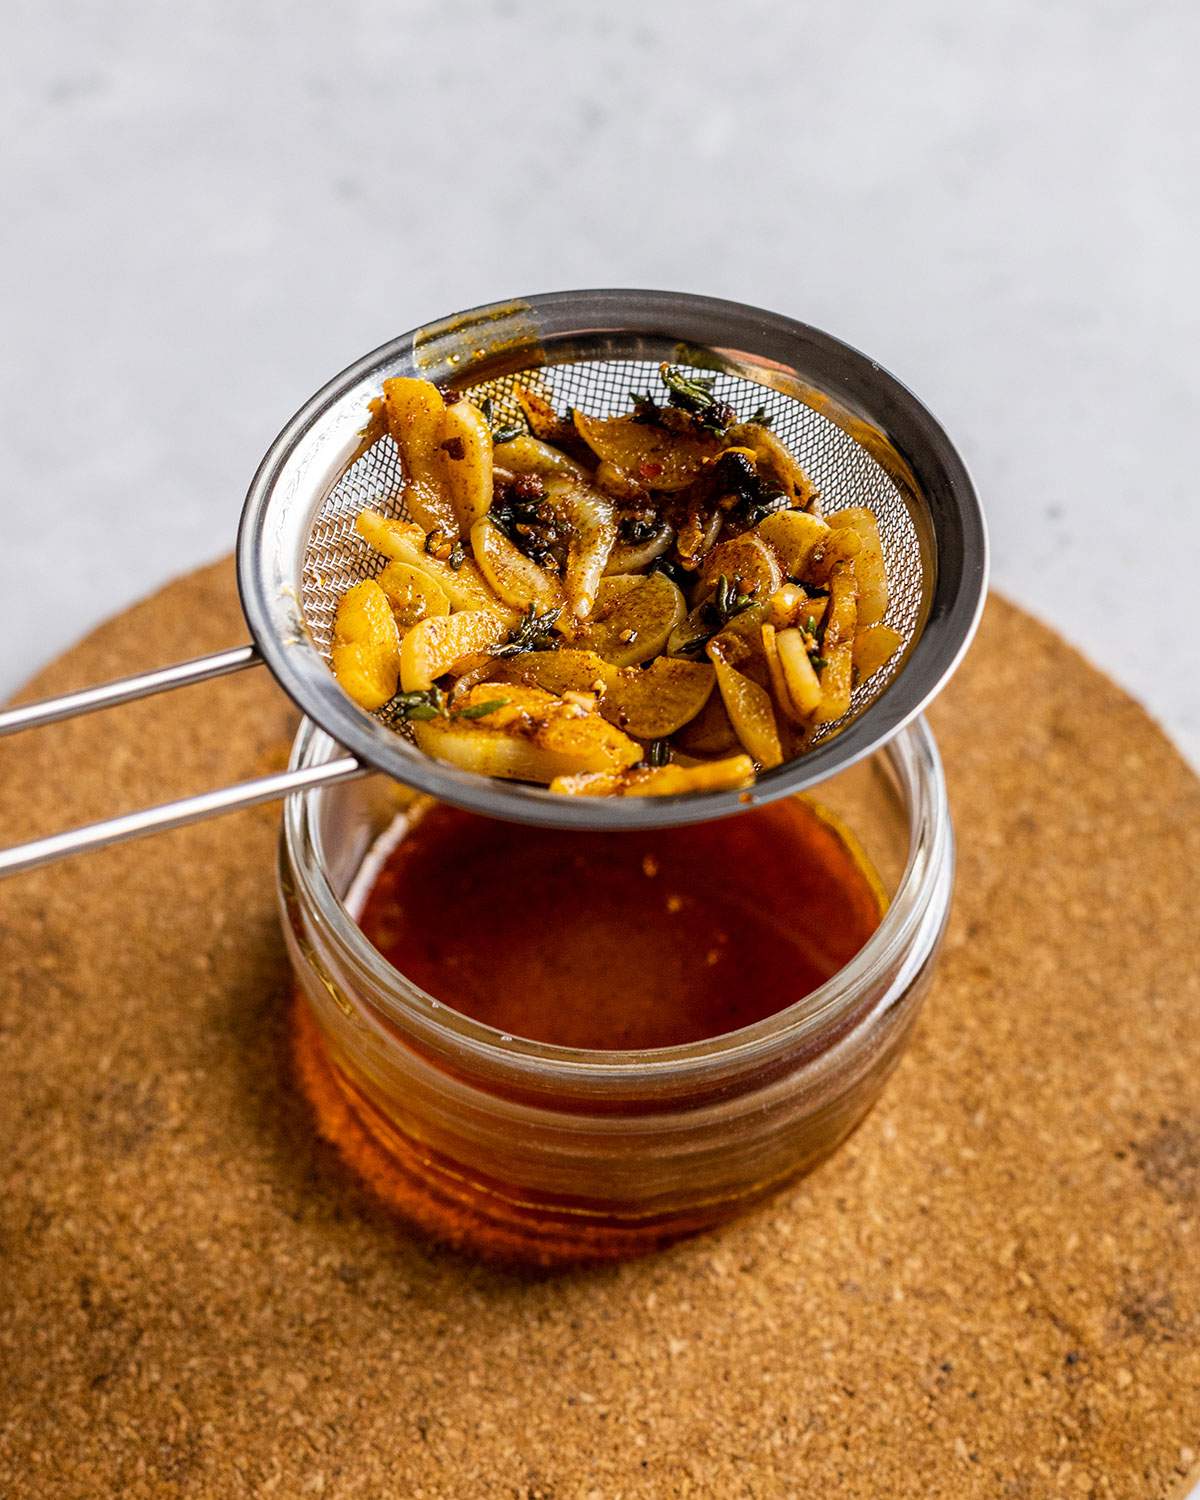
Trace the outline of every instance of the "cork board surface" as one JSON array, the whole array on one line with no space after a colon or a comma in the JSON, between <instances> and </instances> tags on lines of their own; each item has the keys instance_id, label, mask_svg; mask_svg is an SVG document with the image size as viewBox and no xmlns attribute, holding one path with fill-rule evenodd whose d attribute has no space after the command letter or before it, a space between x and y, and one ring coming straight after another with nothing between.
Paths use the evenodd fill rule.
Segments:
<instances>
[{"instance_id":1,"label":"cork board surface","mask_svg":"<svg viewBox=\"0 0 1200 1500\"><path fill-rule=\"evenodd\" d=\"M266 807L0 884L0 1494L9 1500L110 1497L659 1497L1165 1497L1182 1493L1200 1449L1200 956L1194 882L1200 863L1200 785L1143 713L1048 631L994 600L974 651L933 716L947 765L960 842L959 892L946 951L914 1042L882 1102L847 1147L809 1179L737 1224L639 1263L557 1276L498 1272L446 1253L397 1226L316 1136L289 1073L286 970L271 891L277 810ZM295 717L266 676L249 674L0 745L0 830L11 841L280 765ZM38 696L235 643L243 638L229 565L221 564L180 581L102 628L31 685Z\"/></svg>"}]
</instances>

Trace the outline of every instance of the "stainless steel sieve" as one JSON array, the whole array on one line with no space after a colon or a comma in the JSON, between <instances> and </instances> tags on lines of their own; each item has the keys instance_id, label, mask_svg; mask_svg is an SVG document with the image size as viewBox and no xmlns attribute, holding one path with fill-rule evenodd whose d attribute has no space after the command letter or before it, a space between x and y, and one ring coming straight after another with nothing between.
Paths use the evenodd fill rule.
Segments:
<instances>
[{"instance_id":1,"label":"stainless steel sieve","mask_svg":"<svg viewBox=\"0 0 1200 1500\"><path fill-rule=\"evenodd\" d=\"M309 400L276 439L249 487L238 536L237 567L240 596L254 644L0 714L0 736L263 663L303 712L346 748L347 755L319 768L282 773L120 817L0 852L0 876L62 857L375 770L457 806L511 821L579 828L636 829L714 819L809 787L875 750L923 710L956 666L976 627L985 594L988 549L983 518L966 469L942 429L910 392L872 360L822 332L772 312L706 297L655 291L599 290L554 293L478 308L406 333L349 367ZM825 510L865 504L878 520L891 593L887 619L905 642L890 664L856 689L845 717L822 728L807 754L761 775L751 789L654 798L576 798L464 771L425 756L386 715L362 710L340 689L327 665L336 601L352 582L378 573L385 562L356 534L354 518L366 506L400 517L403 475L391 437L371 434L368 405L389 375L418 375L493 402L499 414L516 414L514 379L534 384L558 405L604 416L628 410L630 391L653 385L661 360L715 374L715 391L744 419L761 406L815 484Z\"/></svg>"}]
</instances>

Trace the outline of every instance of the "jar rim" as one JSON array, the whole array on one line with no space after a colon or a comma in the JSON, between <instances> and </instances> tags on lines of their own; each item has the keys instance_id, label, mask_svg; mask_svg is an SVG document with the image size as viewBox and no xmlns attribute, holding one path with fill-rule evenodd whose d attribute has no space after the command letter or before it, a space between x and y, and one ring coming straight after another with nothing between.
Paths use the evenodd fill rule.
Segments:
<instances>
[{"instance_id":1,"label":"jar rim","mask_svg":"<svg viewBox=\"0 0 1200 1500\"><path fill-rule=\"evenodd\" d=\"M283 854L311 912L344 961L381 992L374 1001L391 1019L478 1066L506 1074L595 1086L723 1068L751 1066L835 1021L900 962L939 891L948 905L949 889L942 877L947 859L953 857L953 840L943 767L932 732L923 716L908 725L879 750L896 777L908 817L909 845L905 867L880 925L854 957L817 988L773 1014L747 1026L695 1042L642 1050L588 1050L561 1046L505 1034L454 1009L409 980L371 944L329 880L309 801L321 790L292 796L285 801L281 834ZM345 753L333 739L305 717L293 743L291 769L314 766Z\"/></svg>"}]
</instances>

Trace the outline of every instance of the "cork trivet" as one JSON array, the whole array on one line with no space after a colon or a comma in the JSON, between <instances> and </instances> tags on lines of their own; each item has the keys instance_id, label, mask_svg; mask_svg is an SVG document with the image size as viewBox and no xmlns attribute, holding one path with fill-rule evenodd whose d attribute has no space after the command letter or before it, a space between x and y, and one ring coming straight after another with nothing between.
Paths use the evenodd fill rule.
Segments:
<instances>
[{"instance_id":1,"label":"cork trivet","mask_svg":"<svg viewBox=\"0 0 1200 1500\"><path fill-rule=\"evenodd\" d=\"M271 888L277 811L266 808L17 878L0 886L0 1493L6 1497L605 1497L635 1496L1162 1497L1179 1493L1200 1449L1200 1043L1195 881L1200 864L1200 785L1141 711L1044 628L994 600L975 649L935 714L961 839L957 902L946 950L915 1041L875 1113L831 1163L741 1222L643 1261L556 1276L504 1273L442 1251L396 1223L317 1136L291 1076L286 1027L288 983ZM278 765L295 718L267 678L251 674L21 738L0 747L0 827L9 841ZM230 568L222 564L181 581L101 629L31 685L42 695L241 640Z\"/></svg>"}]
</instances>

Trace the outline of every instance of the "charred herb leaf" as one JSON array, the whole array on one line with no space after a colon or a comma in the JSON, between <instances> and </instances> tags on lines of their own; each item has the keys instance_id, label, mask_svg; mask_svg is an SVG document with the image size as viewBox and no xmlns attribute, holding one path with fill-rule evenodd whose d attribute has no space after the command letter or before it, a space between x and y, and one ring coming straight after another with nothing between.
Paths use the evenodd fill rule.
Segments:
<instances>
[{"instance_id":1,"label":"charred herb leaf","mask_svg":"<svg viewBox=\"0 0 1200 1500\"><path fill-rule=\"evenodd\" d=\"M776 512L793 508L794 499L781 490L764 491L759 501L746 508L745 517L747 526L753 526L766 517Z\"/></svg>"},{"instance_id":2,"label":"charred herb leaf","mask_svg":"<svg viewBox=\"0 0 1200 1500\"><path fill-rule=\"evenodd\" d=\"M729 404L720 400L712 393L716 377L688 374L664 362L660 367L660 378L667 389L669 403L691 414L702 429L721 435L734 420L736 415Z\"/></svg>"},{"instance_id":3,"label":"charred herb leaf","mask_svg":"<svg viewBox=\"0 0 1200 1500\"><path fill-rule=\"evenodd\" d=\"M733 512L737 520L746 527L752 526L774 512L793 508L794 500L783 489L760 476L753 461L744 453L731 450L721 455L713 470L713 480L720 493L735 496L736 502Z\"/></svg>"},{"instance_id":4,"label":"charred herb leaf","mask_svg":"<svg viewBox=\"0 0 1200 1500\"><path fill-rule=\"evenodd\" d=\"M643 762L648 768L657 768L667 765L671 758L671 748L669 742L665 737L650 741L647 746Z\"/></svg>"},{"instance_id":5,"label":"charred herb leaf","mask_svg":"<svg viewBox=\"0 0 1200 1500\"><path fill-rule=\"evenodd\" d=\"M695 580L695 574L690 572L676 559L664 555L655 560L648 571L652 573L656 571L663 574L685 592L689 590Z\"/></svg>"},{"instance_id":6,"label":"charred herb leaf","mask_svg":"<svg viewBox=\"0 0 1200 1500\"><path fill-rule=\"evenodd\" d=\"M506 641L487 647L488 654L498 657L510 657L532 651L556 650L560 642L550 633L562 612L561 606L538 615L531 604L520 623L510 633Z\"/></svg>"},{"instance_id":7,"label":"charred herb leaf","mask_svg":"<svg viewBox=\"0 0 1200 1500\"><path fill-rule=\"evenodd\" d=\"M624 543L631 545L637 545L650 539L655 534L657 527L653 521L640 516L625 516L620 522L618 532L620 540Z\"/></svg>"},{"instance_id":8,"label":"charred herb leaf","mask_svg":"<svg viewBox=\"0 0 1200 1500\"><path fill-rule=\"evenodd\" d=\"M693 638L678 648L678 654L685 657L701 656L705 653L708 643L718 631L715 627L703 634Z\"/></svg>"},{"instance_id":9,"label":"charred herb leaf","mask_svg":"<svg viewBox=\"0 0 1200 1500\"><path fill-rule=\"evenodd\" d=\"M653 425L658 423L661 415L661 409L649 392L630 391L630 397L632 404L632 415L635 422L645 425Z\"/></svg>"},{"instance_id":10,"label":"charred herb leaf","mask_svg":"<svg viewBox=\"0 0 1200 1500\"><path fill-rule=\"evenodd\" d=\"M544 485L537 475L519 475L494 501L489 511L490 520L527 556L541 567L556 567L558 554L566 550L570 539L560 528L559 521L552 508L544 501Z\"/></svg>"}]
</instances>

